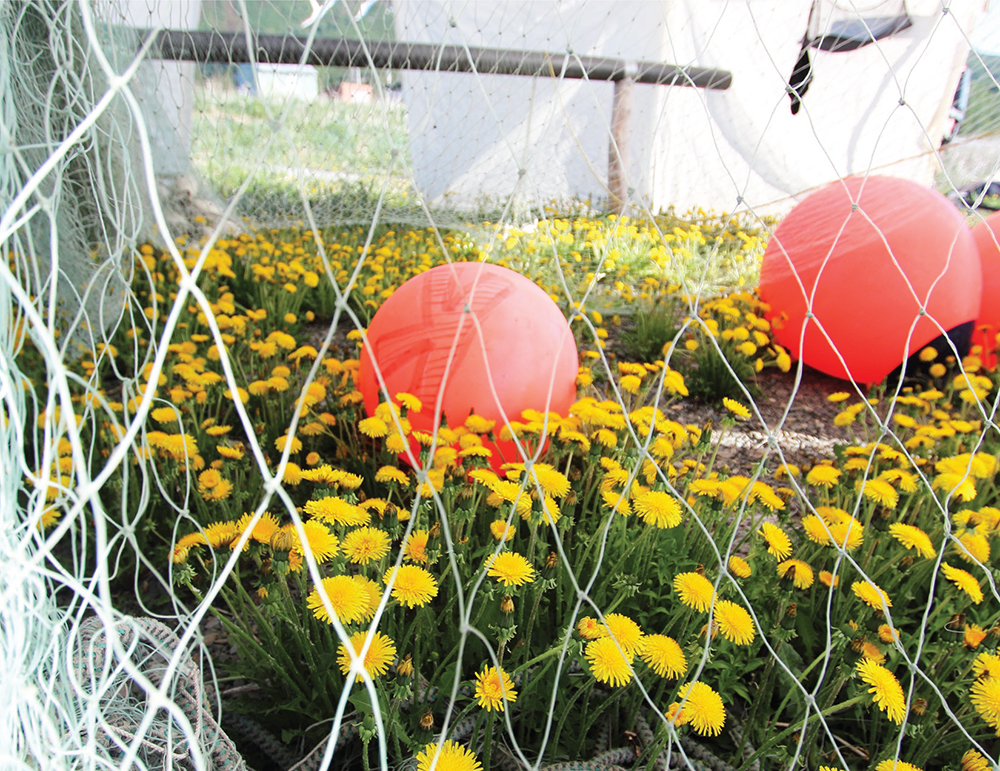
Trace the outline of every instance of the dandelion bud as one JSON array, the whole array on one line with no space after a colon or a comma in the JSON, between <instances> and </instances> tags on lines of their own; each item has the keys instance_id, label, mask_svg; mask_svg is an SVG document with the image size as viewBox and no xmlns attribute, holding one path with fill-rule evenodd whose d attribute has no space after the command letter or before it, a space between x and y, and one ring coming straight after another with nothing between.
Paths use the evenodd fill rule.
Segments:
<instances>
[{"instance_id":1,"label":"dandelion bud","mask_svg":"<svg viewBox=\"0 0 1000 771\"><path fill-rule=\"evenodd\" d=\"M398 664L396 670L398 676L403 677L410 677L413 673L414 669L411 655L407 654Z\"/></svg>"},{"instance_id":2,"label":"dandelion bud","mask_svg":"<svg viewBox=\"0 0 1000 771\"><path fill-rule=\"evenodd\" d=\"M294 534L289 531L280 529L275 531L270 540L270 546L274 552L289 552L295 545L295 539Z\"/></svg>"},{"instance_id":3,"label":"dandelion bud","mask_svg":"<svg viewBox=\"0 0 1000 771\"><path fill-rule=\"evenodd\" d=\"M921 698L916 698L913 702L911 706L912 711L917 715L922 715L926 712L928 705L927 699Z\"/></svg>"},{"instance_id":4,"label":"dandelion bud","mask_svg":"<svg viewBox=\"0 0 1000 771\"><path fill-rule=\"evenodd\" d=\"M509 595L505 595L502 600L500 606L501 611L506 614L512 613L514 609L514 605L512 597Z\"/></svg>"},{"instance_id":5,"label":"dandelion bud","mask_svg":"<svg viewBox=\"0 0 1000 771\"><path fill-rule=\"evenodd\" d=\"M789 617L795 617L797 614L797 603L790 603L787 608L786 612Z\"/></svg>"},{"instance_id":6,"label":"dandelion bud","mask_svg":"<svg viewBox=\"0 0 1000 771\"><path fill-rule=\"evenodd\" d=\"M545 563L545 567L550 568L555 567L558 563L558 556L556 552L551 552L547 555Z\"/></svg>"},{"instance_id":7,"label":"dandelion bud","mask_svg":"<svg viewBox=\"0 0 1000 771\"><path fill-rule=\"evenodd\" d=\"M426 730L431 729L434 724L434 718L432 713L430 709L427 709L421 717L420 720L420 727Z\"/></svg>"}]
</instances>

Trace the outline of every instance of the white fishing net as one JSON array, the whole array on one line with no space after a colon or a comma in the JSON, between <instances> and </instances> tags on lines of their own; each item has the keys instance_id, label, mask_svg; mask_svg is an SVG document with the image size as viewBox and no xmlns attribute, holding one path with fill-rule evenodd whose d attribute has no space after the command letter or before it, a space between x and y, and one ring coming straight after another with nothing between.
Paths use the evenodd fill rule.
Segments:
<instances>
[{"instance_id":1,"label":"white fishing net","mask_svg":"<svg viewBox=\"0 0 1000 771\"><path fill-rule=\"evenodd\" d=\"M308 0L0 0L0 427L4 473L0 475L0 757L5 768L399 768L982 769L998 767L1000 602L991 554L999 529L996 329L982 331L1000 248L983 225L998 165L996 60L969 47L981 4L904 0L849 2ZM877 281L872 257L837 273L833 243L856 238L895 267ZM901 343L860 375L889 335L892 278L903 275ZM836 194L796 230L789 211L831 183ZM832 307L813 289L818 275L842 275ZM801 364L811 349L830 349L825 376ZM806 343L781 344L782 327L806 321ZM932 255L907 274L913 252Z\"/></svg>"}]
</instances>

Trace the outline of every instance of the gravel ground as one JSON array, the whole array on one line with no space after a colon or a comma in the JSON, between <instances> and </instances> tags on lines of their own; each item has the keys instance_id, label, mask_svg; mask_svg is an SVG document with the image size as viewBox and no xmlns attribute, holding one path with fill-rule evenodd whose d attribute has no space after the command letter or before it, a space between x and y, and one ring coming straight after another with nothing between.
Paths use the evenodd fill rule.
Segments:
<instances>
[{"instance_id":1,"label":"gravel ground","mask_svg":"<svg viewBox=\"0 0 1000 771\"><path fill-rule=\"evenodd\" d=\"M767 450L767 437L777 431L777 440L786 461L797 465L808 464L832 456L834 444L852 440L847 430L833 425L833 419L842 409L841 405L832 403L826 398L832 393L852 390L849 383L806 368L796 386L796 372L783 373L777 370L766 370L758 375L759 394L755 398L751 418L732 427L724 435L718 458L733 473L749 474ZM701 426L710 421L717 432L721 429L721 420L729 414L725 408L692 400L685 400L670 407L670 417L678 422L695 424ZM778 462L771 462L771 469L776 468Z\"/></svg>"}]
</instances>

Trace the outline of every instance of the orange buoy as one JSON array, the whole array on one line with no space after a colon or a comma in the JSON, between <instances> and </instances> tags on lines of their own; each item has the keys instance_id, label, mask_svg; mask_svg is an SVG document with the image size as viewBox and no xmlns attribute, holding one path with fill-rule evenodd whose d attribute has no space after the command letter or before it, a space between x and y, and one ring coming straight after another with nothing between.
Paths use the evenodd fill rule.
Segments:
<instances>
[{"instance_id":1,"label":"orange buoy","mask_svg":"<svg viewBox=\"0 0 1000 771\"><path fill-rule=\"evenodd\" d=\"M979 255L972 234L960 212L941 194L904 179L873 176L836 181L807 197L780 223L767 247L761 267L760 296L770 307L768 315L775 339L795 358L824 373L865 383L878 383L910 356L947 331L979 317L982 280Z\"/></svg>"},{"instance_id":2,"label":"orange buoy","mask_svg":"<svg viewBox=\"0 0 1000 771\"><path fill-rule=\"evenodd\" d=\"M980 356L985 366L991 370L996 367L998 342L997 336L1000 332L1000 245L1000 212L996 212L973 227L972 232L977 246L982 268L982 300L981 307L973 335L973 342L981 347Z\"/></svg>"},{"instance_id":3,"label":"orange buoy","mask_svg":"<svg viewBox=\"0 0 1000 771\"><path fill-rule=\"evenodd\" d=\"M422 411L407 416L414 430L435 432L444 420L449 427L460 427L472 413L496 422L495 433L499 434L505 421L520 420L523 410L554 411L565 417L575 400L578 357L574 336L564 315L544 290L517 272L496 265L476 262L438 266L411 279L398 288L377 311L366 332L367 342L362 352L358 383L369 416L380 402L380 386L373 358L390 399L405 391L422 400ZM490 463L497 470L502 463L522 460L513 441L484 443L494 453Z\"/></svg>"}]
</instances>

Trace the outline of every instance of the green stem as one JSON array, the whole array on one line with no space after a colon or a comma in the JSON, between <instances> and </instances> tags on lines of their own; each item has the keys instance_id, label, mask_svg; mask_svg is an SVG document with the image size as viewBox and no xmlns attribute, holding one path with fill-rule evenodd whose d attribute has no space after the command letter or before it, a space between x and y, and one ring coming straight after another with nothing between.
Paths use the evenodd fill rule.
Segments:
<instances>
[{"instance_id":1,"label":"green stem","mask_svg":"<svg viewBox=\"0 0 1000 771\"><path fill-rule=\"evenodd\" d=\"M486 716L485 738L482 758L483 768L487 769L491 768L492 743L495 718L495 714L491 709Z\"/></svg>"},{"instance_id":2,"label":"green stem","mask_svg":"<svg viewBox=\"0 0 1000 771\"><path fill-rule=\"evenodd\" d=\"M804 721L795 723L780 733L772 736L761 746L739 767L738 771L745 771L750 768L754 761L765 756L769 752L771 747L777 746L788 737L807 728L813 723L821 719L845 710L863 702L868 694L862 693L852 698L821 711L815 711Z\"/></svg>"},{"instance_id":3,"label":"green stem","mask_svg":"<svg viewBox=\"0 0 1000 771\"><path fill-rule=\"evenodd\" d=\"M524 647L525 651L531 651L530 645L534 623L536 618L542 595L542 589L536 584L535 598L529 618L528 623L524 631L525 646Z\"/></svg>"},{"instance_id":4,"label":"green stem","mask_svg":"<svg viewBox=\"0 0 1000 771\"><path fill-rule=\"evenodd\" d=\"M706 478L711 474L720 447L723 439L727 431L728 427L724 419L722 423L722 428L715 442L710 459L703 477Z\"/></svg>"}]
</instances>

